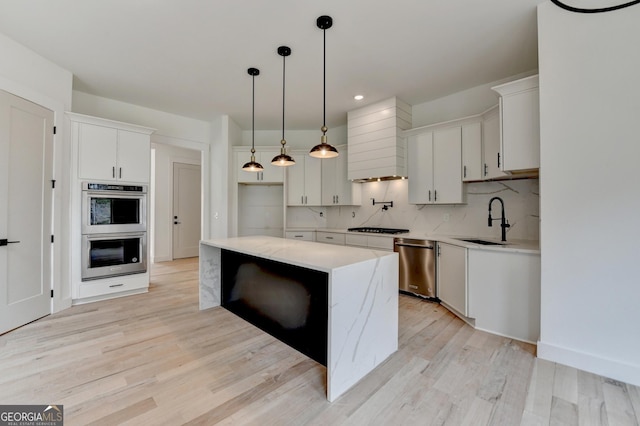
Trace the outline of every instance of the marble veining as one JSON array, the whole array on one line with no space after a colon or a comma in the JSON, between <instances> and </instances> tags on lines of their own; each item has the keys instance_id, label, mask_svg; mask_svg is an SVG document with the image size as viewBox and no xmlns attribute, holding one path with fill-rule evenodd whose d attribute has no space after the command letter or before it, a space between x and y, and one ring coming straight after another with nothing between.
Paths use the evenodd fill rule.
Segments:
<instances>
[{"instance_id":1,"label":"marble veining","mask_svg":"<svg viewBox=\"0 0 640 426\"><path fill-rule=\"evenodd\" d=\"M507 239L539 240L539 179L516 180L464 183L466 194L466 205L413 205L408 203L408 180L400 180L362 183L362 205L318 208L294 207L287 207L287 228L324 228L345 229L353 227L372 226L394 228L405 228L421 234L441 234L471 236L485 238L500 238L500 227L487 227L488 203L491 197L497 195L504 199L507 218L511 226L507 232ZM385 211L379 205L373 206L371 199L390 201L394 201L394 206ZM319 212L323 212L323 217L319 217Z\"/></svg>"},{"instance_id":2,"label":"marble veining","mask_svg":"<svg viewBox=\"0 0 640 426\"><path fill-rule=\"evenodd\" d=\"M200 309L220 305L221 270L225 266L220 263L222 248L242 253L329 273L328 286L327 381L327 399L332 402L398 349L398 257L397 253L262 236L200 241Z\"/></svg>"}]
</instances>

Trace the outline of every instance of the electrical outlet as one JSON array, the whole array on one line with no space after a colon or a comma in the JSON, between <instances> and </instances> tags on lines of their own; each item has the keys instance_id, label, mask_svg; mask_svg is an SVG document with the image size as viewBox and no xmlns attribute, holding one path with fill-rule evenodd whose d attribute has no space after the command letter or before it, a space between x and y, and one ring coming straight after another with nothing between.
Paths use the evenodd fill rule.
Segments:
<instances>
[{"instance_id":1,"label":"electrical outlet","mask_svg":"<svg viewBox=\"0 0 640 426\"><path fill-rule=\"evenodd\" d=\"M443 220L444 222L448 222L450 219L450 215L449 213L445 213L444 215L443 213Z\"/></svg>"}]
</instances>

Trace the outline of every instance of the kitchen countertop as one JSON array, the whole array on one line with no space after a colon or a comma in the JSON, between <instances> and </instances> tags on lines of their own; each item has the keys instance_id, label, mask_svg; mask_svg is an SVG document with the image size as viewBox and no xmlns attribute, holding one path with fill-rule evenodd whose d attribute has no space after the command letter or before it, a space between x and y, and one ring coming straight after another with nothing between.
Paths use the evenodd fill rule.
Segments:
<instances>
[{"instance_id":1,"label":"kitchen countertop","mask_svg":"<svg viewBox=\"0 0 640 426\"><path fill-rule=\"evenodd\" d=\"M358 263L396 255L392 252L346 246L338 246L312 242L264 236L252 236L221 239L202 240L201 244L227 249L272 260L278 261L325 272L330 272L338 268Z\"/></svg>"},{"instance_id":2,"label":"kitchen countertop","mask_svg":"<svg viewBox=\"0 0 640 426\"><path fill-rule=\"evenodd\" d=\"M252 256L322 271L327 274L327 336L314 336L319 339L327 339L327 376L327 399L332 402L388 358L398 348L398 253L265 236L253 236L222 239L204 240L200 242L200 309L218 306L222 303L223 270L230 267L222 263L222 248ZM291 304L291 298L285 297L282 305ZM278 270L278 264L273 264L271 272ZM278 280L288 283L288 276Z\"/></svg>"},{"instance_id":3,"label":"kitchen countertop","mask_svg":"<svg viewBox=\"0 0 640 426\"><path fill-rule=\"evenodd\" d=\"M349 234L379 236L392 238L396 237L438 241L444 243L450 244L467 248L503 252L512 252L536 254L540 254L540 248L539 241L535 240L508 239L505 245L496 246L492 245L482 245L459 240L462 239L480 239L500 243L499 238L490 238L474 236L440 235L431 235L427 233L416 232L412 232L401 234L389 234L375 233L351 232L346 229L332 228L297 227L295 228L287 228L286 231L307 231L330 232Z\"/></svg>"}]
</instances>

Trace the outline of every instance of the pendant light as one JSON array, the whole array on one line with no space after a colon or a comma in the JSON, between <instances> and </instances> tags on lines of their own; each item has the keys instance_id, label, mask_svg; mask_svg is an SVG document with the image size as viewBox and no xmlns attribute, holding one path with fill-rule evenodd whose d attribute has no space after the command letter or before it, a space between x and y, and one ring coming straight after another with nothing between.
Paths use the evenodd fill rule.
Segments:
<instances>
[{"instance_id":1,"label":"pendant light","mask_svg":"<svg viewBox=\"0 0 640 426\"><path fill-rule=\"evenodd\" d=\"M285 134L285 69L285 58L291 54L291 49L286 46L280 46L277 50L278 54L283 57L283 81L282 122L282 130L281 149L281 153L273 158L271 164L277 166L290 166L295 164L293 158L286 154L286 150L285 145L286 145Z\"/></svg>"},{"instance_id":2,"label":"pendant light","mask_svg":"<svg viewBox=\"0 0 640 426\"><path fill-rule=\"evenodd\" d=\"M323 30L323 125L321 129L322 133L320 144L313 147L310 152L309 155L316 158L333 158L338 156L339 154L336 148L327 143L327 138L326 133L328 129L326 126L326 29L331 28L332 24L332 18L329 16L320 16L317 20L317 27Z\"/></svg>"},{"instance_id":3,"label":"pendant light","mask_svg":"<svg viewBox=\"0 0 640 426\"><path fill-rule=\"evenodd\" d=\"M254 145L255 133L255 76L258 76L260 72L258 68L248 68L247 73L252 76L252 142L251 155L250 162L244 164L242 168L244 171L253 172L259 172L263 171L263 166L255 160L255 149Z\"/></svg>"}]
</instances>

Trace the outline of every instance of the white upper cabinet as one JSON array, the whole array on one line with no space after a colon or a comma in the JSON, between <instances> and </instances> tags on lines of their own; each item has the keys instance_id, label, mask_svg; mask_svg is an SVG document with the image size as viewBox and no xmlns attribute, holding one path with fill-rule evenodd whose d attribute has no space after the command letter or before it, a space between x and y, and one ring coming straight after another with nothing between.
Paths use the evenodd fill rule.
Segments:
<instances>
[{"instance_id":1,"label":"white upper cabinet","mask_svg":"<svg viewBox=\"0 0 640 426\"><path fill-rule=\"evenodd\" d=\"M462 182L462 168L461 164L462 150L462 126L456 126L443 128L433 127L408 136L408 172L409 176L408 191L408 199L410 204L453 204L464 203L464 194Z\"/></svg>"},{"instance_id":2,"label":"white upper cabinet","mask_svg":"<svg viewBox=\"0 0 640 426\"><path fill-rule=\"evenodd\" d=\"M480 119L476 122L466 124L462 126L462 175L463 181L479 181L483 179L482 137L482 125Z\"/></svg>"},{"instance_id":3,"label":"white upper cabinet","mask_svg":"<svg viewBox=\"0 0 640 426\"><path fill-rule=\"evenodd\" d=\"M287 205L292 206L317 206L321 205L321 194L322 162L327 160L323 160L309 156L307 151L293 151L289 154L297 161L295 165L286 167L287 183Z\"/></svg>"},{"instance_id":4,"label":"white upper cabinet","mask_svg":"<svg viewBox=\"0 0 640 426\"><path fill-rule=\"evenodd\" d=\"M540 165L540 156L539 81L538 76L536 75L491 88L500 94L500 129L501 151L500 167L504 171L520 171L538 169Z\"/></svg>"},{"instance_id":5,"label":"white upper cabinet","mask_svg":"<svg viewBox=\"0 0 640 426\"><path fill-rule=\"evenodd\" d=\"M83 179L92 179L106 181L115 181L148 183L150 178L150 135L153 129L92 117L69 113L72 122L74 138L77 145L78 161L78 178Z\"/></svg>"},{"instance_id":6,"label":"white upper cabinet","mask_svg":"<svg viewBox=\"0 0 640 426\"><path fill-rule=\"evenodd\" d=\"M250 161L251 153L250 148L243 147L234 149L236 160L236 175L238 183L284 183L284 170L286 167L275 166L271 164L272 159L280 153L280 149L264 149L256 150L255 155L256 161L263 166L263 171L259 172L249 172L242 170L243 165Z\"/></svg>"},{"instance_id":7,"label":"white upper cabinet","mask_svg":"<svg viewBox=\"0 0 640 426\"><path fill-rule=\"evenodd\" d=\"M326 206L339 205L361 205L361 184L353 182L347 178L347 166L348 150L347 146L338 146L339 156L334 158L321 160L322 164L322 205Z\"/></svg>"},{"instance_id":8,"label":"white upper cabinet","mask_svg":"<svg viewBox=\"0 0 640 426\"><path fill-rule=\"evenodd\" d=\"M500 142L500 133L499 110L498 105L483 114L482 126L483 152L483 179L493 179L508 176L508 174L502 171L500 161L501 157Z\"/></svg>"}]
</instances>

